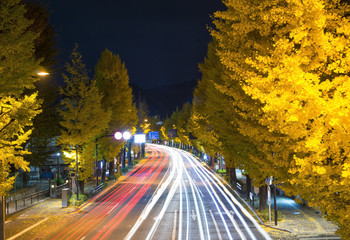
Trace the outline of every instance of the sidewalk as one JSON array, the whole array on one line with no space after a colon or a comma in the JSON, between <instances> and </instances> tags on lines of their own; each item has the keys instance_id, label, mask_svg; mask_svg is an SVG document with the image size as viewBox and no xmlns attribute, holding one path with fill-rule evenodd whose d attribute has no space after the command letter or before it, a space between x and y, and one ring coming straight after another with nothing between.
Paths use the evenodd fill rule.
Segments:
<instances>
[{"instance_id":1,"label":"sidewalk","mask_svg":"<svg viewBox=\"0 0 350 240\"><path fill-rule=\"evenodd\" d=\"M279 221L277 226L275 226L274 222L271 223L267 222L265 224L271 227L266 228L273 239L308 239L312 238L323 239L341 239L333 233L337 230L337 226L324 218L320 212L314 209L307 206L295 203L293 199L286 197L281 196L277 196L277 209L279 213L283 216L283 220ZM282 229L288 230L289 232L285 231L281 231L273 228L275 227ZM273 202L271 207L273 215Z\"/></svg>"},{"instance_id":2,"label":"sidewalk","mask_svg":"<svg viewBox=\"0 0 350 240\"><path fill-rule=\"evenodd\" d=\"M333 240L340 239L340 237L334 234L338 227L334 224L324 218L320 212L308 206L299 204L289 197L277 195L276 201L277 203L277 211L281 214L283 219L277 222L277 227L272 219L272 222L260 220L265 224L265 229L273 239L280 240L305 240L309 239L328 240ZM259 204L257 199L254 204L254 210L247 197L247 195L235 191L250 209L257 212ZM243 183L242 189L245 189L245 178L240 172L236 171L237 178ZM271 216L273 216L274 212L273 194L271 194Z\"/></svg>"}]
</instances>

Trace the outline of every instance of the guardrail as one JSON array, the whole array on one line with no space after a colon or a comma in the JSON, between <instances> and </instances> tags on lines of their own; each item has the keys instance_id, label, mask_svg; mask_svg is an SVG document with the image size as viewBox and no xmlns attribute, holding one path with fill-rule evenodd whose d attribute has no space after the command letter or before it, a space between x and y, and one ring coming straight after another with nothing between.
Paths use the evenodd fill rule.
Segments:
<instances>
[{"instance_id":1,"label":"guardrail","mask_svg":"<svg viewBox=\"0 0 350 240\"><path fill-rule=\"evenodd\" d=\"M40 200L45 198L50 197L50 191L48 190L42 190L44 191L37 192L30 195L24 197L20 199L13 200L9 199L6 198L6 214L14 213L15 212L22 209L39 202Z\"/></svg>"},{"instance_id":2,"label":"guardrail","mask_svg":"<svg viewBox=\"0 0 350 240\"><path fill-rule=\"evenodd\" d=\"M100 184L90 191L90 195L92 196L103 190L103 183Z\"/></svg>"}]
</instances>

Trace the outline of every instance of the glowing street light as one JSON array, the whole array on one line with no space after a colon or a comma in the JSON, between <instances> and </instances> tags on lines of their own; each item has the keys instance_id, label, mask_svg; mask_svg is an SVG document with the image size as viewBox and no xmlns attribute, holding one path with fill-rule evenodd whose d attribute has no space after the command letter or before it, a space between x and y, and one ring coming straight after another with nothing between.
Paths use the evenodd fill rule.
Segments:
<instances>
[{"instance_id":1,"label":"glowing street light","mask_svg":"<svg viewBox=\"0 0 350 240\"><path fill-rule=\"evenodd\" d=\"M47 69L43 68L45 67L39 66L37 70L35 72L37 75L42 77L45 76L50 75L50 73L45 70Z\"/></svg>"},{"instance_id":2,"label":"glowing street light","mask_svg":"<svg viewBox=\"0 0 350 240\"><path fill-rule=\"evenodd\" d=\"M40 76L46 76L50 74L47 72L37 72L37 75Z\"/></svg>"},{"instance_id":3,"label":"glowing street light","mask_svg":"<svg viewBox=\"0 0 350 240\"><path fill-rule=\"evenodd\" d=\"M127 131L126 130L123 134L123 139L125 140L129 140L131 137L131 133Z\"/></svg>"},{"instance_id":4,"label":"glowing street light","mask_svg":"<svg viewBox=\"0 0 350 240\"><path fill-rule=\"evenodd\" d=\"M120 132L116 132L114 135L114 138L117 140L121 140L123 136L124 135Z\"/></svg>"}]
</instances>

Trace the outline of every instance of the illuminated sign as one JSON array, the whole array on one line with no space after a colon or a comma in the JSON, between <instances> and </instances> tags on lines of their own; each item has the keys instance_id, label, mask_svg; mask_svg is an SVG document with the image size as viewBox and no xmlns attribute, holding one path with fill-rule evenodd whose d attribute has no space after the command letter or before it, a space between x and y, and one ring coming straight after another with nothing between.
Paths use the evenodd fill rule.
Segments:
<instances>
[{"instance_id":1,"label":"illuminated sign","mask_svg":"<svg viewBox=\"0 0 350 240\"><path fill-rule=\"evenodd\" d=\"M153 131L155 132L149 132L148 134L148 138L151 140L158 140L159 138L159 132L157 131Z\"/></svg>"},{"instance_id":2,"label":"illuminated sign","mask_svg":"<svg viewBox=\"0 0 350 240\"><path fill-rule=\"evenodd\" d=\"M145 143L146 141L146 135L144 134L135 134L134 137L134 143Z\"/></svg>"}]
</instances>

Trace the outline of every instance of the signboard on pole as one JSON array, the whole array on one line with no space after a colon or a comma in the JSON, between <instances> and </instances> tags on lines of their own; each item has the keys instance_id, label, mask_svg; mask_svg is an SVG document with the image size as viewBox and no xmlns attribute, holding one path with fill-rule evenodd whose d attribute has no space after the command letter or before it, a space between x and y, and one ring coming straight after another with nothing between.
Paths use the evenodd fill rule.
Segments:
<instances>
[{"instance_id":1,"label":"signboard on pole","mask_svg":"<svg viewBox=\"0 0 350 240\"><path fill-rule=\"evenodd\" d=\"M152 131L154 132L149 132L148 135L148 139L153 140L158 140L159 138L159 132L157 131Z\"/></svg>"},{"instance_id":2,"label":"signboard on pole","mask_svg":"<svg viewBox=\"0 0 350 240\"><path fill-rule=\"evenodd\" d=\"M145 143L146 141L146 135L144 134L135 134L134 137L134 143Z\"/></svg>"}]
</instances>

